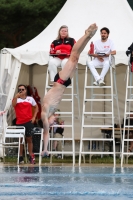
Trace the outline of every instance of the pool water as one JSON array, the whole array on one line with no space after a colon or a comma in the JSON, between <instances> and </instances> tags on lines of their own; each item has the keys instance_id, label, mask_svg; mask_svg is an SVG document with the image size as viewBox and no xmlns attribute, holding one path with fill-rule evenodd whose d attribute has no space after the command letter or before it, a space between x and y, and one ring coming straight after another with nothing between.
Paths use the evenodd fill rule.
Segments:
<instances>
[{"instance_id":1,"label":"pool water","mask_svg":"<svg viewBox=\"0 0 133 200\"><path fill-rule=\"evenodd\" d=\"M133 199L133 168L116 168L116 169L109 167L37 167L33 166L29 167L23 167L0 167L0 200L28 200L26 199L35 200L37 199L42 200L83 200L110 200L115 199L120 200Z\"/></svg>"}]
</instances>

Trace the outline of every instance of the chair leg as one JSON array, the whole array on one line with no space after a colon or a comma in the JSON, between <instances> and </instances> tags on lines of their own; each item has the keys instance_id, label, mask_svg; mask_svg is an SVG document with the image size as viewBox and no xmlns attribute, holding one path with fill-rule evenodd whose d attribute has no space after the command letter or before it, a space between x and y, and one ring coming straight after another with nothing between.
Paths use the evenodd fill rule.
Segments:
<instances>
[{"instance_id":1,"label":"chair leg","mask_svg":"<svg viewBox=\"0 0 133 200\"><path fill-rule=\"evenodd\" d=\"M27 162L27 158L26 149L25 138L24 140L24 146L25 158L26 164Z\"/></svg>"},{"instance_id":2,"label":"chair leg","mask_svg":"<svg viewBox=\"0 0 133 200\"><path fill-rule=\"evenodd\" d=\"M42 162L42 158L41 153L42 149L43 137L43 132L41 133L40 146L39 159L39 164L40 166Z\"/></svg>"},{"instance_id":3,"label":"chair leg","mask_svg":"<svg viewBox=\"0 0 133 200\"><path fill-rule=\"evenodd\" d=\"M19 142L18 151L18 156L17 163L19 166L19 161L20 149L20 136L19 138Z\"/></svg>"},{"instance_id":4,"label":"chair leg","mask_svg":"<svg viewBox=\"0 0 133 200\"><path fill-rule=\"evenodd\" d=\"M83 159L83 163L85 164L85 155L84 154L82 155ZM82 146L84 152L84 141L83 143L83 148Z\"/></svg>"},{"instance_id":5,"label":"chair leg","mask_svg":"<svg viewBox=\"0 0 133 200\"><path fill-rule=\"evenodd\" d=\"M3 145L3 162L5 165L5 147Z\"/></svg>"}]
</instances>

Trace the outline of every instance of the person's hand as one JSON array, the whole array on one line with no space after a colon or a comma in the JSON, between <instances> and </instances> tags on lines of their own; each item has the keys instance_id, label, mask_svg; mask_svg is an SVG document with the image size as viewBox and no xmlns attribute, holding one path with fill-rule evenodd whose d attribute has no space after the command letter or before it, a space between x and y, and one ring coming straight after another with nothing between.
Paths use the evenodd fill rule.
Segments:
<instances>
[{"instance_id":1,"label":"person's hand","mask_svg":"<svg viewBox=\"0 0 133 200\"><path fill-rule=\"evenodd\" d=\"M17 93L15 96L15 98L19 98L21 95L21 93Z\"/></svg>"},{"instance_id":2,"label":"person's hand","mask_svg":"<svg viewBox=\"0 0 133 200\"><path fill-rule=\"evenodd\" d=\"M60 123L61 126L62 124L61 128L64 128L64 122L63 119Z\"/></svg>"},{"instance_id":3,"label":"person's hand","mask_svg":"<svg viewBox=\"0 0 133 200\"><path fill-rule=\"evenodd\" d=\"M100 62L103 62L105 60L101 57L97 57Z\"/></svg>"},{"instance_id":4,"label":"person's hand","mask_svg":"<svg viewBox=\"0 0 133 200\"><path fill-rule=\"evenodd\" d=\"M53 115L49 117L48 121L50 126L54 124L56 117Z\"/></svg>"},{"instance_id":5,"label":"person's hand","mask_svg":"<svg viewBox=\"0 0 133 200\"><path fill-rule=\"evenodd\" d=\"M98 57L98 54L89 54L89 56L94 57Z\"/></svg>"},{"instance_id":6,"label":"person's hand","mask_svg":"<svg viewBox=\"0 0 133 200\"><path fill-rule=\"evenodd\" d=\"M61 52L61 50L57 50L56 53L56 54L60 54Z\"/></svg>"},{"instance_id":7,"label":"person's hand","mask_svg":"<svg viewBox=\"0 0 133 200\"><path fill-rule=\"evenodd\" d=\"M34 116L31 121L31 123L34 123L36 118Z\"/></svg>"},{"instance_id":8,"label":"person's hand","mask_svg":"<svg viewBox=\"0 0 133 200\"><path fill-rule=\"evenodd\" d=\"M64 121L62 120L60 123L60 125L64 125Z\"/></svg>"},{"instance_id":9,"label":"person's hand","mask_svg":"<svg viewBox=\"0 0 133 200\"><path fill-rule=\"evenodd\" d=\"M96 23L92 24L91 24L85 32L85 34L89 36L89 37L93 37L95 34L98 28L96 24Z\"/></svg>"},{"instance_id":10,"label":"person's hand","mask_svg":"<svg viewBox=\"0 0 133 200\"><path fill-rule=\"evenodd\" d=\"M92 57L95 57L95 54L90 54L88 51L88 55Z\"/></svg>"}]
</instances>

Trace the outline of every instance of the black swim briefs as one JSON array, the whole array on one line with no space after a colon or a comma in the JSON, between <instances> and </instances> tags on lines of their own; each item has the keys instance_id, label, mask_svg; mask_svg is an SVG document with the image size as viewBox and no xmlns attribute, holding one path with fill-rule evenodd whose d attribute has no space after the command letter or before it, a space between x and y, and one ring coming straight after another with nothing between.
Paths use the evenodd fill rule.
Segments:
<instances>
[{"instance_id":1,"label":"black swim briefs","mask_svg":"<svg viewBox=\"0 0 133 200\"><path fill-rule=\"evenodd\" d=\"M67 81L66 79L65 81L61 79L60 80L59 73L57 73L54 79L54 82L57 82L67 87L71 84L71 79L69 77Z\"/></svg>"}]
</instances>

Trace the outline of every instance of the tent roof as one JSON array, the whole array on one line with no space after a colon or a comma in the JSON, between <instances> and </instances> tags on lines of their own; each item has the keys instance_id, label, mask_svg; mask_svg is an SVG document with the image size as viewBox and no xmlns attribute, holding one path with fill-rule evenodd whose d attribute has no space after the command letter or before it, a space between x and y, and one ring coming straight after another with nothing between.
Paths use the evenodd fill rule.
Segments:
<instances>
[{"instance_id":1,"label":"tent roof","mask_svg":"<svg viewBox=\"0 0 133 200\"><path fill-rule=\"evenodd\" d=\"M133 34L133 13L127 1L128 0L68 0L58 14L45 30L43 31L36 37L27 43L17 48L13 49L6 49L21 62L26 64L30 64L37 63L41 65L47 64L48 62L50 43L56 38L58 30L60 26L66 24L69 28L69 35L77 40L83 35L86 28L91 24L95 22L98 26L98 30L96 34L92 40L94 41L100 38L100 29L103 27L108 27L111 32L109 38L113 40L115 44L117 53L116 58L116 64L122 63L127 65L128 59L125 53L127 48L133 41L132 32ZM86 56L89 49L89 42L80 56L79 63L84 64L86 63Z\"/></svg>"}]
</instances>

